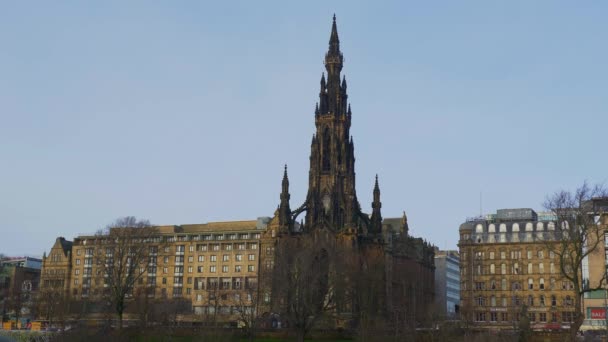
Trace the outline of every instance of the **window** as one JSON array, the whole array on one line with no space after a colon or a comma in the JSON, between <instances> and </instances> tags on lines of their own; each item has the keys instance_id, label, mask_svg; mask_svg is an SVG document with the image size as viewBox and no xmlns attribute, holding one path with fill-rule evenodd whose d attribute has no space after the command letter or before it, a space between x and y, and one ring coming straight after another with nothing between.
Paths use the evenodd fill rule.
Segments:
<instances>
[{"instance_id":1,"label":"window","mask_svg":"<svg viewBox=\"0 0 608 342\"><path fill-rule=\"evenodd\" d=\"M554 307L558 304L557 303L556 297L557 296L553 295L551 297L551 306Z\"/></svg>"},{"instance_id":2,"label":"window","mask_svg":"<svg viewBox=\"0 0 608 342\"><path fill-rule=\"evenodd\" d=\"M229 270L228 266L222 266L222 271L223 273L227 273Z\"/></svg>"},{"instance_id":3,"label":"window","mask_svg":"<svg viewBox=\"0 0 608 342\"><path fill-rule=\"evenodd\" d=\"M169 259L166 255L163 259L164 264L165 263L168 263Z\"/></svg>"},{"instance_id":4,"label":"window","mask_svg":"<svg viewBox=\"0 0 608 342\"><path fill-rule=\"evenodd\" d=\"M162 284L166 284L167 282L167 278L163 277L162 280Z\"/></svg>"},{"instance_id":5,"label":"window","mask_svg":"<svg viewBox=\"0 0 608 342\"><path fill-rule=\"evenodd\" d=\"M177 246L176 247L176 253L184 253L185 251L185 246L183 245L179 245Z\"/></svg>"},{"instance_id":6,"label":"window","mask_svg":"<svg viewBox=\"0 0 608 342\"><path fill-rule=\"evenodd\" d=\"M528 317L530 321L530 322L534 322L536 319L536 314L534 313L528 313Z\"/></svg>"},{"instance_id":7,"label":"window","mask_svg":"<svg viewBox=\"0 0 608 342\"><path fill-rule=\"evenodd\" d=\"M243 243L239 244L237 244L237 249L240 250L245 250L245 244Z\"/></svg>"},{"instance_id":8,"label":"window","mask_svg":"<svg viewBox=\"0 0 608 342\"><path fill-rule=\"evenodd\" d=\"M183 263L184 261L184 256L182 255L177 255L179 256L175 256L175 261L176 265L178 263Z\"/></svg>"},{"instance_id":9,"label":"window","mask_svg":"<svg viewBox=\"0 0 608 342\"><path fill-rule=\"evenodd\" d=\"M529 274L533 274L533 265L532 263L528 263L527 268L527 273Z\"/></svg>"},{"instance_id":10,"label":"window","mask_svg":"<svg viewBox=\"0 0 608 342\"><path fill-rule=\"evenodd\" d=\"M506 273L506 264L502 263L504 264L501 264L501 274L505 275ZM502 253L504 253L503 251Z\"/></svg>"},{"instance_id":11,"label":"window","mask_svg":"<svg viewBox=\"0 0 608 342\"><path fill-rule=\"evenodd\" d=\"M512 300L512 304L515 306L520 306L521 302L520 298L517 296L513 296Z\"/></svg>"},{"instance_id":12,"label":"window","mask_svg":"<svg viewBox=\"0 0 608 342\"><path fill-rule=\"evenodd\" d=\"M248 259L250 261L254 261L255 259L255 254L249 254Z\"/></svg>"},{"instance_id":13,"label":"window","mask_svg":"<svg viewBox=\"0 0 608 342\"><path fill-rule=\"evenodd\" d=\"M189 248L189 252L194 252L195 245L194 247L194 245L190 245Z\"/></svg>"},{"instance_id":14,"label":"window","mask_svg":"<svg viewBox=\"0 0 608 342\"><path fill-rule=\"evenodd\" d=\"M503 295L502 300L502 307L507 307L507 297L504 297Z\"/></svg>"},{"instance_id":15,"label":"window","mask_svg":"<svg viewBox=\"0 0 608 342\"><path fill-rule=\"evenodd\" d=\"M189 256L188 258L188 262L193 262L193 256Z\"/></svg>"},{"instance_id":16,"label":"window","mask_svg":"<svg viewBox=\"0 0 608 342\"><path fill-rule=\"evenodd\" d=\"M242 268L242 266L240 265L236 265L235 268L235 272L241 272Z\"/></svg>"},{"instance_id":17,"label":"window","mask_svg":"<svg viewBox=\"0 0 608 342\"><path fill-rule=\"evenodd\" d=\"M555 257L555 253L553 251L549 251L549 258L552 259Z\"/></svg>"},{"instance_id":18,"label":"window","mask_svg":"<svg viewBox=\"0 0 608 342\"><path fill-rule=\"evenodd\" d=\"M542 274L544 273L544 265L543 263L539 263L539 273Z\"/></svg>"},{"instance_id":19,"label":"window","mask_svg":"<svg viewBox=\"0 0 608 342\"><path fill-rule=\"evenodd\" d=\"M198 258L198 262L204 262L205 260L205 256L201 255L199 255Z\"/></svg>"},{"instance_id":20,"label":"window","mask_svg":"<svg viewBox=\"0 0 608 342\"><path fill-rule=\"evenodd\" d=\"M491 287L490 285L491 290L495 290L496 289L496 285L495 280L492 279L491 282Z\"/></svg>"},{"instance_id":21,"label":"window","mask_svg":"<svg viewBox=\"0 0 608 342\"><path fill-rule=\"evenodd\" d=\"M477 297L476 297L475 301L477 306L484 306L485 304L485 298L481 296Z\"/></svg>"},{"instance_id":22,"label":"window","mask_svg":"<svg viewBox=\"0 0 608 342\"><path fill-rule=\"evenodd\" d=\"M475 285L475 290L485 290L485 283L483 282L476 282Z\"/></svg>"},{"instance_id":23,"label":"window","mask_svg":"<svg viewBox=\"0 0 608 342\"><path fill-rule=\"evenodd\" d=\"M215 273L216 271L216 266L210 266L210 271L211 273Z\"/></svg>"},{"instance_id":24,"label":"window","mask_svg":"<svg viewBox=\"0 0 608 342\"><path fill-rule=\"evenodd\" d=\"M206 245L199 245L200 249L199 247L200 251L206 251L208 250L208 246Z\"/></svg>"},{"instance_id":25,"label":"window","mask_svg":"<svg viewBox=\"0 0 608 342\"><path fill-rule=\"evenodd\" d=\"M539 282L539 286L540 290L544 290L545 288L544 278L540 278Z\"/></svg>"},{"instance_id":26,"label":"window","mask_svg":"<svg viewBox=\"0 0 608 342\"><path fill-rule=\"evenodd\" d=\"M490 321L495 322L497 321L497 313L495 312L491 312L490 315Z\"/></svg>"},{"instance_id":27,"label":"window","mask_svg":"<svg viewBox=\"0 0 608 342\"><path fill-rule=\"evenodd\" d=\"M507 289L507 282L505 278L504 277L501 281L501 290L506 291Z\"/></svg>"},{"instance_id":28,"label":"window","mask_svg":"<svg viewBox=\"0 0 608 342\"><path fill-rule=\"evenodd\" d=\"M75 279L74 281L74 285L79 285L79 279Z\"/></svg>"},{"instance_id":29,"label":"window","mask_svg":"<svg viewBox=\"0 0 608 342\"><path fill-rule=\"evenodd\" d=\"M80 270L78 269L75 270L75 275L79 275L80 274Z\"/></svg>"},{"instance_id":30,"label":"window","mask_svg":"<svg viewBox=\"0 0 608 342\"><path fill-rule=\"evenodd\" d=\"M521 290L521 286L519 282L513 282L512 285L512 290Z\"/></svg>"},{"instance_id":31,"label":"window","mask_svg":"<svg viewBox=\"0 0 608 342\"><path fill-rule=\"evenodd\" d=\"M174 269L174 273L178 274L182 274L184 269L184 267L182 266L175 266Z\"/></svg>"},{"instance_id":32,"label":"window","mask_svg":"<svg viewBox=\"0 0 608 342\"><path fill-rule=\"evenodd\" d=\"M81 260L80 259L76 259L76 265L80 265L81 264Z\"/></svg>"},{"instance_id":33,"label":"window","mask_svg":"<svg viewBox=\"0 0 608 342\"><path fill-rule=\"evenodd\" d=\"M531 295L529 295L527 301L527 305L531 307L534 306L534 297Z\"/></svg>"},{"instance_id":34,"label":"window","mask_svg":"<svg viewBox=\"0 0 608 342\"><path fill-rule=\"evenodd\" d=\"M506 259L506 253L505 251L501 251L500 253L501 257L502 260Z\"/></svg>"},{"instance_id":35,"label":"window","mask_svg":"<svg viewBox=\"0 0 608 342\"><path fill-rule=\"evenodd\" d=\"M168 267L163 267L163 273L168 273Z\"/></svg>"},{"instance_id":36,"label":"window","mask_svg":"<svg viewBox=\"0 0 608 342\"><path fill-rule=\"evenodd\" d=\"M551 274L555 274L555 267L554 263L550 263L550 272Z\"/></svg>"},{"instance_id":37,"label":"window","mask_svg":"<svg viewBox=\"0 0 608 342\"><path fill-rule=\"evenodd\" d=\"M222 261L226 262L229 261L229 255L225 254L224 253Z\"/></svg>"},{"instance_id":38,"label":"window","mask_svg":"<svg viewBox=\"0 0 608 342\"><path fill-rule=\"evenodd\" d=\"M204 267L202 266L198 266L197 268L197 272L200 273L202 273L204 271Z\"/></svg>"},{"instance_id":39,"label":"window","mask_svg":"<svg viewBox=\"0 0 608 342\"><path fill-rule=\"evenodd\" d=\"M497 306L496 305L496 300L495 296L491 296L491 301L490 305L493 307Z\"/></svg>"},{"instance_id":40,"label":"window","mask_svg":"<svg viewBox=\"0 0 608 342\"><path fill-rule=\"evenodd\" d=\"M539 298L539 302L541 306L545 306L545 296L543 295L542 294Z\"/></svg>"},{"instance_id":41,"label":"window","mask_svg":"<svg viewBox=\"0 0 608 342\"><path fill-rule=\"evenodd\" d=\"M165 247L164 250L165 253L169 253L170 251L170 247Z\"/></svg>"},{"instance_id":42,"label":"window","mask_svg":"<svg viewBox=\"0 0 608 342\"><path fill-rule=\"evenodd\" d=\"M255 266L253 265L248 265L248 272L254 272L255 270Z\"/></svg>"},{"instance_id":43,"label":"window","mask_svg":"<svg viewBox=\"0 0 608 342\"><path fill-rule=\"evenodd\" d=\"M528 280L528 288L529 290L533 290L534 285L533 284L533 280L534 279L530 278Z\"/></svg>"},{"instance_id":44,"label":"window","mask_svg":"<svg viewBox=\"0 0 608 342\"><path fill-rule=\"evenodd\" d=\"M194 267L190 266L188 268L188 273L193 273L193 268Z\"/></svg>"},{"instance_id":45,"label":"window","mask_svg":"<svg viewBox=\"0 0 608 342\"><path fill-rule=\"evenodd\" d=\"M212 262L216 262L217 260L217 256L215 255L211 255L210 257L210 261Z\"/></svg>"},{"instance_id":46,"label":"window","mask_svg":"<svg viewBox=\"0 0 608 342\"><path fill-rule=\"evenodd\" d=\"M513 264L512 274L519 274L519 267L517 262Z\"/></svg>"},{"instance_id":47,"label":"window","mask_svg":"<svg viewBox=\"0 0 608 342\"><path fill-rule=\"evenodd\" d=\"M220 245L218 244L213 244L212 246L212 250L215 251L219 251L220 249Z\"/></svg>"},{"instance_id":48,"label":"window","mask_svg":"<svg viewBox=\"0 0 608 342\"><path fill-rule=\"evenodd\" d=\"M562 321L565 322L573 322L573 312L562 312Z\"/></svg>"},{"instance_id":49,"label":"window","mask_svg":"<svg viewBox=\"0 0 608 342\"><path fill-rule=\"evenodd\" d=\"M228 244L224 245L224 250L231 251L232 249L232 244Z\"/></svg>"},{"instance_id":50,"label":"window","mask_svg":"<svg viewBox=\"0 0 608 342\"><path fill-rule=\"evenodd\" d=\"M566 296L564 299L564 306L572 306L573 302L572 303L572 298L570 296Z\"/></svg>"},{"instance_id":51,"label":"window","mask_svg":"<svg viewBox=\"0 0 608 342\"><path fill-rule=\"evenodd\" d=\"M490 264L490 274L495 274L495 266L494 264Z\"/></svg>"},{"instance_id":52,"label":"window","mask_svg":"<svg viewBox=\"0 0 608 342\"><path fill-rule=\"evenodd\" d=\"M538 257L539 259L543 259L544 257L544 251L540 250L538 252Z\"/></svg>"},{"instance_id":53,"label":"window","mask_svg":"<svg viewBox=\"0 0 608 342\"><path fill-rule=\"evenodd\" d=\"M486 320L486 313L484 312L476 312L475 320L479 322L482 322Z\"/></svg>"},{"instance_id":54,"label":"window","mask_svg":"<svg viewBox=\"0 0 608 342\"><path fill-rule=\"evenodd\" d=\"M551 322L556 323L557 321L557 313L553 312L551 314Z\"/></svg>"},{"instance_id":55,"label":"window","mask_svg":"<svg viewBox=\"0 0 608 342\"><path fill-rule=\"evenodd\" d=\"M529 250L527 252L527 259L532 259L532 252L533 251Z\"/></svg>"},{"instance_id":56,"label":"window","mask_svg":"<svg viewBox=\"0 0 608 342\"><path fill-rule=\"evenodd\" d=\"M243 261L242 260L242 256L241 254L237 254L236 256L235 254L235 258L237 262Z\"/></svg>"}]
</instances>

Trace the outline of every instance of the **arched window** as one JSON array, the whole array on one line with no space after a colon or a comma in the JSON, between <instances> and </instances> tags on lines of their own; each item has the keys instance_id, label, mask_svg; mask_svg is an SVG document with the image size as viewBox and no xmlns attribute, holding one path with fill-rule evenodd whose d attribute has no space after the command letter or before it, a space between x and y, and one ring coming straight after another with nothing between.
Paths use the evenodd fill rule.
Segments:
<instances>
[{"instance_id":1,"label":"arched window","mask_svg":"<svg viewBox=\"0 0 608 342\"><path fill-rule=\"evenodd\" d=\"M527 273L529 274L533 274L533 265L532 263L528 263L527 268Z\"/></svg>"},{"instance_id":2,"label":"arched window","mask_svg":"<svg viewBox=\"0 0 608 342\"><path fill-rule=\"evenodd\" d=\"M488 232L491 233L495 233L495 226L494 224L490 224L488 228Z\"/></svg>"},{"instance_id":3,"label":"arched window","mask_svg":"<svg viewBox=\"0 0 608 342\"><path fill-rule=\"evenodd\" d=\"M555 289L556 284L556 280L555 278L551 278L550 281L550 288L551 290Z\"/></svg>"},{"instance_id":4,"label":"arched window","mask_svg":"<svg viewBox=\"0 0 608 342\"><path fill-rule=\"evenodd\" d=\"M529 290L533 290L534 285L533 284L533 280L534 279L530 278L528 280L528 288Z\"/></svg>"},{"instance_id":5,"label":"arched window","mask_svg":"<svg viewBox=\"0 0 608 342\"><path fill-rule=\"evenodd\" d=\"M512 232L519 232L520 228L518 223L514 223L512 226Z\"/></svg>"},{"instance_id":6,"label":"arched window","mask_svg":"<svg viewBox=\"0 0 608 342\"><path fill-rule=\"evenodd\" d=\"M506 291L507 289L507 282L505 278L504 277L501 281L501 290Z\"/></svg>"},{"instance_id":7,"label":"arched window","mask_svg":"<svg viewBox=\"0 0 608 342\"><path fill-rule=\"evenodd\" d=\"M548 225L548 230L550 231L554 231L555 229L555 223L553 222L549 222Z\"/></svg>"},{"instance_id":8,"label":"arched window","mask_svg":"<svg viewBox=\"0 0 608 342\"><path fill-rule=\"evenodd\" d=\"M476 233L483 233L483 225L481 224L477 224L475 230Z\"/></svg>"},{"instance_id":9,"label":"arched window","mask_svg":"<svg viewBox=\"0 0 608 342\"><path fill-rule=\"evenodd\" d=\"M490 274L495 274L495 266L494 264L490 264Z\"/></svg>"},{"instance_id":10,"label":"arched window","mask_svg":"<svg viewBox=\"0 0 608 342\"><path fill-rule=\"evenodd\" d=\"M513 264L512 274L519 274L519 267L517 262Z\"/></svg>"},{"instance_id":11,"label":"arched window","mask_svg":"<svg viewBox=\"0 0 608 342\"><path fill-rule=\"evenodd\" d=\"M526 223L525 230L526 231L533 231L533 224L531 222L527 222L529 223Z\"/></svg>"},{"instance_id":12,"label":"arched window","mask_svg":"<svg viewBox=\"0 0 608 342\"><path fill-rule=\"evenodd\" d=\"M501 223L499 227L499 231L502 232L507 232L506 225L507 224Z\"/></svg>"},{"instance_id":13,"label":"arched window","mask_svg":"<svg viewBox=\"0 0 608 342\"><path fill-rule=\"evenodd\" d=\"M331 138L329 128L325 128L323 135L323 149L322 166L322 170L325 171L329 171L330 169L330 164Z\"/></svg>"},{"instance_id":14,"label":"arched window","mask_svg":"<svg viewBox=\"0 0 608 342\"><path fill-rule=\"evenodd\" d=\"M496 290L496 283L494 279L492 279L490 283L491 284L490 286L491 290Z\"/></svg>"},{"instance_id":15,"label":"arched window","mask_svg":"<svg viewBox=\"0 0 608 342\"><path fill-rule=\"evenodd\" d=\"M540 278L539 283L539 287L542 291L543 290L545 289L545 285L544 278Z\"/></svg>"},{"instance_id":16,"label":"arched window","mask_svg":"<svg viewBox=\"0 0 608 342\"><path fill-rule=\"evenodd\" d=\"M536 225L536 230L539 231L543 231L544 229L544 224L542 222L538 222Z\"/></svg>"},{"instance_id":17,"label":"arched window","mask_svg":"<svg viewBox=\"0 0 608 342\"><path fill-rule=\"evenodd\" d=\"M531 307L532 306L534 306L534 297L531 295L529 295L527 301L527 305Z\"/></svg>"},{"instance_id":18,"label":"arched window","mask_svg":"<svg viewBox=\"0 0 608 342\"><path fill-rule=\"evenodd\" d=\"M539 263L539 272L540 274L544 274L544 265L543 263Z\"/></svg>"},{"instance_id":19,"label":"arched window","mask_svg":"<svg viewBox=\"0 0 608 342\"><path fill-rule=\"evenodd\" d=\"M562 226L562 230L565 230L569 229L569 225L568 221L563 221L561 225Z\"/></svg>"}]
</instances>

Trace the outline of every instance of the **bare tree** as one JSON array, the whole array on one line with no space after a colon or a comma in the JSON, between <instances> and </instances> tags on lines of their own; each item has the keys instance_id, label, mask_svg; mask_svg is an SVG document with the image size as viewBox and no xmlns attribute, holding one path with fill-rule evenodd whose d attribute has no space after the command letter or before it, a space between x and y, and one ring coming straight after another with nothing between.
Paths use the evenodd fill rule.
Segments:
<instances>
[{"instance_id":1,"label":"bare tree","mask_svg":"<svg viewBox=\"0 0 608 342\"><path fill-rule=\"evenodd\" d=\"M50 281L49 284L40 289L37 295L37 302L36 300L38 316L45 318L48 322L49 326L56 322L60 324L63 327L69 314L72 300L62 285L58 285Z\"/></svg>"},{"instance_id":2,"label":"bare tree","mask_svg":"<svg viewBox=\"0 0 608 342\"><path fill-rule=\"evenodd\" d=\"M124 217L117 220L98 233L98 239L102 241L95 250L98 269L96 276L101 278L104 287L102 293L103 298L109 303L118 317L118 325L121 329L123 325L123 314L125 310L128 298L133 296L135 287L139 279L143 277L146 272L151 257L155 257L159 247L160 239L157 234L157 229L151 226L148 220L138 220L134 217Z\"/></svg>"},{"instance_id":3,"label":"bare tree","mask_svg":"<svg viewBox=\"0 0 608 342\"><path fill-rule=\"evenodd\" d=\"M334 246L325 239L312 236L293 236L281 240L276 248L272 290L273 304L277 311L286 317L290 326L294 331L299 342L304 341L305 337L324 315L334 310L334 284L331 280L330 263Z\"/></svg>"},{"instance_id":4,"label":"bare tree","mask_svg":"<svg viewBox=\"0 0 608 342\"><path fill-rule=\"evenodd\" d=\"M261 303L260 290L256 280L255 282L248 282L244 284L244 288L243 290L237 289L233 295L232 306L239 324L245 332L249 341L253 341L255 337L258 326L260 323L261 316L260 309ZM238 286L243 286L242 284Z\"/></svg>"},{"instance_id":5,"label":"bare tree","mask_svg":"<svg viewBox=\"0 0 608 342\"><path fill-rule=\"evenodd\" d=\"M595 284L590 284L587 279L583 279L583 260L598 250L603 242L604 238L604 231L599 221L602 215L606 215L606 208L596 204L608 201L606 189L602 186L589 186L586 182L574 191L559 191L547 197L544 205L546 209L551 211L557 218L557 225L550 240L547 244L548 249L555 254L559 262L559 267L562 277L570 282L575 294L575 311L570 333L573 341L584 320L584 316L582 296L587 292L604 289L606 274Z\"/></svg>"}]
</instances>

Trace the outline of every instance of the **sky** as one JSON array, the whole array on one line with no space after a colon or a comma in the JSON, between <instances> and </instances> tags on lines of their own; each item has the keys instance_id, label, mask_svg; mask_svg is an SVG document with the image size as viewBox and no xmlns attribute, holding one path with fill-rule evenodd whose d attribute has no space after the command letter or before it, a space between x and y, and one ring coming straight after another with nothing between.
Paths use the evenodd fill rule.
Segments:
<instances>
[{"instance_id":1,"label":"sky","mask_svg":"<svg viewBox=\"0 0 608 342\"><path fill-rule=\"evenodd\" d=\"M604 184L608 179L608 158L604 158L608 114L608 44L608 3L601 1L464 1L460 2L256 1L62 1L42 2L0 2L0 254L40 256L50 250L57 236L72 237L93 232L120 217L128 215L148 219L155 224L181 224L253 219L272 215L279 202L283 165L288 164L292 209L304 202L307 188L311 136L314 132L314 110L333 16L336 12L353 119L358 197L364 211L370 212L375 173L379 175L383 217L398 217L406 210L411 232L443 249L456 249L459 225L467 218L502 208L541 208L546 196L561 189L574 189L585 181Z\"/></svg>"}]
</instances>

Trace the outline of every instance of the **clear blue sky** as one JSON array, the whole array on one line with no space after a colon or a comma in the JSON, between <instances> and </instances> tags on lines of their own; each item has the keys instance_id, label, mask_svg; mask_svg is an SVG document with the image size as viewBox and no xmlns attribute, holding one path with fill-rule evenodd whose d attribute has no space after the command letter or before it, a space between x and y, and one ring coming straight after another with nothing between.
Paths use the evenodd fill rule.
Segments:
<instances>
[{"instance_id":1,"label":"clear blue sky","mask_svg":"<svg viewBox=\"0 0 608 342\"><path fill-rule=\"evenodd\" d=\"M483 212L494 212L497 208L524 207L539 209L546 195L562 188L571 189L584 181L607 182L606 133L608 126L608 5L603 1L541 1L385 2L155 1L43 2L5 1L0 6L0 252L12 255L39 255L50 249L56 237L91 233L120 216L134 215L162 225L250 219L272 215L278 203L283 164L288 163L293 207L301 205L307 190L309 146L314 129L314 108L334 11L337 15L352 108L359 201L369 213L374 175L379 174L385 218L408 213L412 233L444 248L456 248L459 224L480 212L479 193L483 192Z\"/></svg>"}]
</instances>

